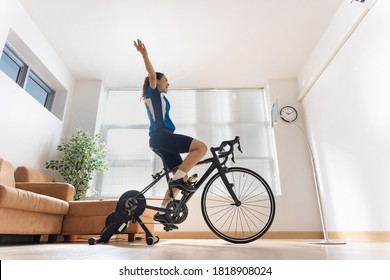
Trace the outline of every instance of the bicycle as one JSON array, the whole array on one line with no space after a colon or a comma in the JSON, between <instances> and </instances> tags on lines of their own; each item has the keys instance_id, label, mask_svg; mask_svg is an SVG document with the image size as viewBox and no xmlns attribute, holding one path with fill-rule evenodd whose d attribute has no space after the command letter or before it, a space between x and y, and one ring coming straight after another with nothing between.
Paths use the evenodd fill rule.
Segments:
<instances>
[{"instance_id":1,"label":"bicycle","mask_svg":"<svg viewBox=\"0 0 390 280\"><path fill-rule=\"evenodd\" d=\"M148 205L144 194L165 176L168 184L170 178L169 174L175 170L169 170L163 161L163 170L153 175L153 181L141 191L131 190L122 194L117 203L116 210L107 217L105 226L100 237L96 238L91 238L87 241L92 245L103 242L107 243L113 234L122 233L127 227L129 222L140 224L146 235L146 243L151 246L159 241L159 237L152 234L140 218L145 209L151 209L165 213L169 223L164 225L164 231L171 231L175 225L184 222L188 215L188 209L186 203L207 179L212 176L207 182L203 191L201 199L202 214L206 223L212 232L222 239L232 243L248 243L258 239L266 233L272 224L275 213L275 200L271 189L266 181L258 174L252 170L241 167L226 167L229 156L234 163L234 148L235 144L241 153L240 137L236 136L234 140L224 141L219 146L210 148L212 157L201 161L196 165L210 164L200 179L194 183L194 190L182 189L182 195L180 199L174 199L172 188L168 188L170 196L169 202L165 208ZM154 152L162 158L159 150L152 148ZM196 173L192 179L198 179ZM217 173L211 175L216 169ZM229 146L228 150L224 149Z\"/></svg>"}]
</instances>

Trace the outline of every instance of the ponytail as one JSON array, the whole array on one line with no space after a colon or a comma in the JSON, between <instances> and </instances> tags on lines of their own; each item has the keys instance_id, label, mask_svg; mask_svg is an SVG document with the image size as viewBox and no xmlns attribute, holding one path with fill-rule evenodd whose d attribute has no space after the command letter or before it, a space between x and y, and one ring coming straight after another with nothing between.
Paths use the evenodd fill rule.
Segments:
<instances>
[{"instance_id":1,"label":"ponytail","mask_svg":"<svg viewBox=\"0 0 390 280\"><path fill-rule=\"evenodd\" d=\"M142 101L146 99L147 97L148 88L150 87L150 81L149 76L146 76L142 88L142 92L141 99ZM157 80L161 80L164 74L159 72L156 72L156 76Z\"/></svg>"}]
</instances>

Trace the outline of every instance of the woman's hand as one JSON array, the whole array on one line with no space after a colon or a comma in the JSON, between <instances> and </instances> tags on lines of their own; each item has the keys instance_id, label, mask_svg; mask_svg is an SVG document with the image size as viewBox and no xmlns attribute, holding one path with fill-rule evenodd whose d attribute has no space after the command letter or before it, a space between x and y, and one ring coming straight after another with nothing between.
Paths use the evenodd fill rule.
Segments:
<instances>
[{"instance_id":1,"label":"woman's hand","mask_svg":"<svg viewBox=\"0 0 390 280\"><path fill-rule=\"evenodd\" d=\"M146 70L147 70L149 78L150 86L153 89L155 89L157 85L157 79L155 71L149 59L147 51L145 47L145 46L140 39L137 39L137 41L134 41L134 46L136 47L137 51L141 53L144 61Z\"/></svg>"},{"instance_id":2,"label":"woman's hand","mask_svg":"<svg viewBox=\"0 0 390 280\"><path fill-rule=\"evenodd\" d=\"M139 39L136 40L138 41L134 41L134 46L136 47L137 51L141 53L143 57L147 57L148 55L146 48L143 42Z\"/></svg>"}]
</instances>

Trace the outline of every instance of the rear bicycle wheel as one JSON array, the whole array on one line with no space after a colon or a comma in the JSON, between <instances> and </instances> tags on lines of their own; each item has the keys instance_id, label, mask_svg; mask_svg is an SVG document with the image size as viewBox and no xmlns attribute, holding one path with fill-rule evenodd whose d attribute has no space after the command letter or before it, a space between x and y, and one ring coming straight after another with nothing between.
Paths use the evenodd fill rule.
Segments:
<instances>
[{"instance_id":1,"label":"rear bicycle wheel","mask_svg":"<svg viewBox=\"0 0 390 280\"><path fill-rule=\"evenodd\" d=\"M213 233L222 239L234 243L246 243L251 242L259 238L268 231L273 221L275 213L275 200L272 192L268 184L260 175L253 171L245 168L238 167L230 168L225 174L229 181L239 201L236 205L222 180L221 176L218 172L207 182L202 195L201 203L202 213L206 223Z\"/></svg>"}]
</instances>

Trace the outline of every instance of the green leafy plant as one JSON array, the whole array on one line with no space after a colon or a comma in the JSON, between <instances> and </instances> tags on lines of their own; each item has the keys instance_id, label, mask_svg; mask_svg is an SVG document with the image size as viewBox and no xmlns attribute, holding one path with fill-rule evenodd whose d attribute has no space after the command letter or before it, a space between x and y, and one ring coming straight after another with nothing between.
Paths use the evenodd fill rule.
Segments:
<instances>
[{"instance_id":1,"label":"green leafy plant","mask_svg":"<svg viewBox=\"0 0 390 280\"><path fill-rule=\"evenodd\" d=\"M101 135L99 134L94 136L78 128L76 131L68 141L63 138L61 144L57 146L57 149L61 154L58 160L51 160L44 164L46 169L50 169L58 172L68 184L72 184L75 188L74 200L78 200L84 198L89 187L89 183L96 172L104 172L109 168L105 157L106 145L100 142Z\"/></svg>"}]
</instances>

